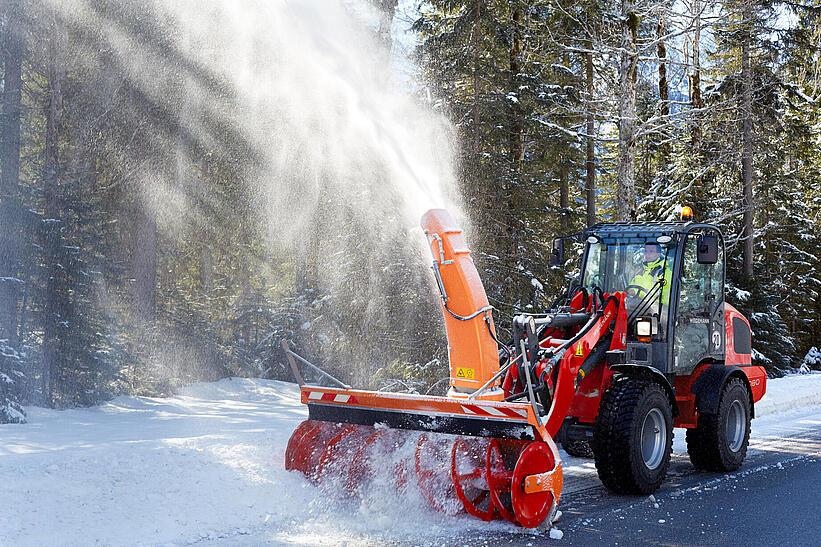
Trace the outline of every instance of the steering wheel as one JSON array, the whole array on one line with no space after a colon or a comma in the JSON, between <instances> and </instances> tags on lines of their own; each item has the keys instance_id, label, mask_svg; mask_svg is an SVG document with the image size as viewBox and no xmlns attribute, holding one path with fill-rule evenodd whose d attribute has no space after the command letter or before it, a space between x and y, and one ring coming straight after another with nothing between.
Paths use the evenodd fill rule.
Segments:
<instances>
[{"instance_id":1,"label":"steering wheel","mask_svg":"<svg viewBox=\"0 0 821 547\"><path fill-rule=\"evenodd\" d=\"M595 273L597 274L592 274L588 283L587 286L591 287L596 286L601 287L603 284L602 279L602 275L599 273Z\"/></svg>"},{"instance_id":2,"label":"steering wheel","mask_svg":"<svg viewBox=\"0 0 821 547\"><path fill-rule=\"evenodd\" d=\"M646 288L635 284L630 284L625 287L625 292L627 296L632 298L640 296L641 292L647 293L648 292ZM630 292L631 289L635 291L632 295Z\"/></svg>"}]
</instances>

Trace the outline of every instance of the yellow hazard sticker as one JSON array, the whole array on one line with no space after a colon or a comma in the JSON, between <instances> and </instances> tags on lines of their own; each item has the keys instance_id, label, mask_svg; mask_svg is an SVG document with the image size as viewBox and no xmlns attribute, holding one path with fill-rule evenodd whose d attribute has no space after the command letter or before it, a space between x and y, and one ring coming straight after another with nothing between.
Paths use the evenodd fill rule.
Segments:
<instances>
[{"instance_id":1,"label":"yellow hazard sticker","mask_svg":"<svg viewBox=\"0 0 821 547\"><path fill-rule=\"evenodd\" d=\"M468 379L472 380L475 379L475 370L471 368L457 368L456 375L457 378Z\"/></svg>"},{"instance_id":2,"label":"yellow hazard sticker","mask_svg":"<svg viewBox=\"0 0 821 547\"><path fill-rule=\"evenodd\" d=\"M575 352L575 356L582 356L584 355L582 343L580 341L576 348Z\"/></svg>"}]
</instances>

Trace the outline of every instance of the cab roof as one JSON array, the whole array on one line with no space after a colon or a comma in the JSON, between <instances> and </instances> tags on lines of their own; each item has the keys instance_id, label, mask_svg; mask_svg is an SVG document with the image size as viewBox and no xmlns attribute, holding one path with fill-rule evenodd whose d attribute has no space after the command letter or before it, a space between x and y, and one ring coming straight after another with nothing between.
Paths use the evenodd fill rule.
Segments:
<instances>
[{"instance_id":1,"label":"cab roof","mask_svg":"<svg viewBox=\"0 0 821 547\"><path fill-rule=\"evenodd\" d=\"M653 239L663 235L671 236L688 233L696 229L707 229L714 230L720 234L720 230L714 225L689 221L671 221L667 222L623 222L601 223L595 225L584 230L583 237L595 235L603 239L612 240L643 242L648 239Z\"/></svg>"}]
</instances>

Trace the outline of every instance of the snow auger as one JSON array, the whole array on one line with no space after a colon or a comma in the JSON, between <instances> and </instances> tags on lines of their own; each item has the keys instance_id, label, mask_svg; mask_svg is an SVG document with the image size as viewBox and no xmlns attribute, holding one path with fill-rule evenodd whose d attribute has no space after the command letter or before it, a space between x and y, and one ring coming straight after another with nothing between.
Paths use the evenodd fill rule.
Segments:
<instances>
[{"instance_id":1,"label":"snow auger","mask_svg":"<svg viewBox=\"0 0 821 547\"><path fill-rule=\"evenodd\" d=\"M556 443L587 444L603 483L616 493L651 493L663 482L669 464L673 426L687 428L688 451L696 467L727 471L739 468L745 455L754 403L765 394L766 376L763 368L751 365L751 335L748 321L723 299L723 237L715 226L690 222L600 224L572 237L555 239L552 262L563 264L565 240L572 239L584 244L580 276L546 313L516 315L512 320L512 341L499 343L487 297L462 233L446 210L430 210L421 221L430 246L449 346L449 388L445 397L352 389L282 344L310 415L291 436L285 455L285 469L300 471L316 483L334 479L343 491L355 493L366 480L386 475L401 492L413 481L430 506L449 515L464 512L484 520L504 519L527 528L553 521L562 493L563 471ZM327 385L307 384L303 379L301 368L311 369Z\"/></svg>"}]
</instances>

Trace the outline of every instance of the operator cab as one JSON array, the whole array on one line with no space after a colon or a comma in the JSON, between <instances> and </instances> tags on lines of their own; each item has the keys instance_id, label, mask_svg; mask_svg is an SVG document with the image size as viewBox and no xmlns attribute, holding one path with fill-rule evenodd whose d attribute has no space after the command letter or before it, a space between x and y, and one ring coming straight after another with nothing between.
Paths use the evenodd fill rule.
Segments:
<instances>
[{"instance_id":1,"label":"operator cab","mask_svg":"<svg viewBox=\"0 0 821 547\"><path fill-rule=\"evenodd\" d=\"M581 275L574 287L581 286L589 295L624 292L628 319L626 339L626 358L628 362L649 365L667 374L689 374L700 362L713 359L720 362L724 357L724 241L720 230L712 225L689 222L627 223L619 222L596 225L583 231L584 250L580 267Z\"/></svg>"}]
</instances>

